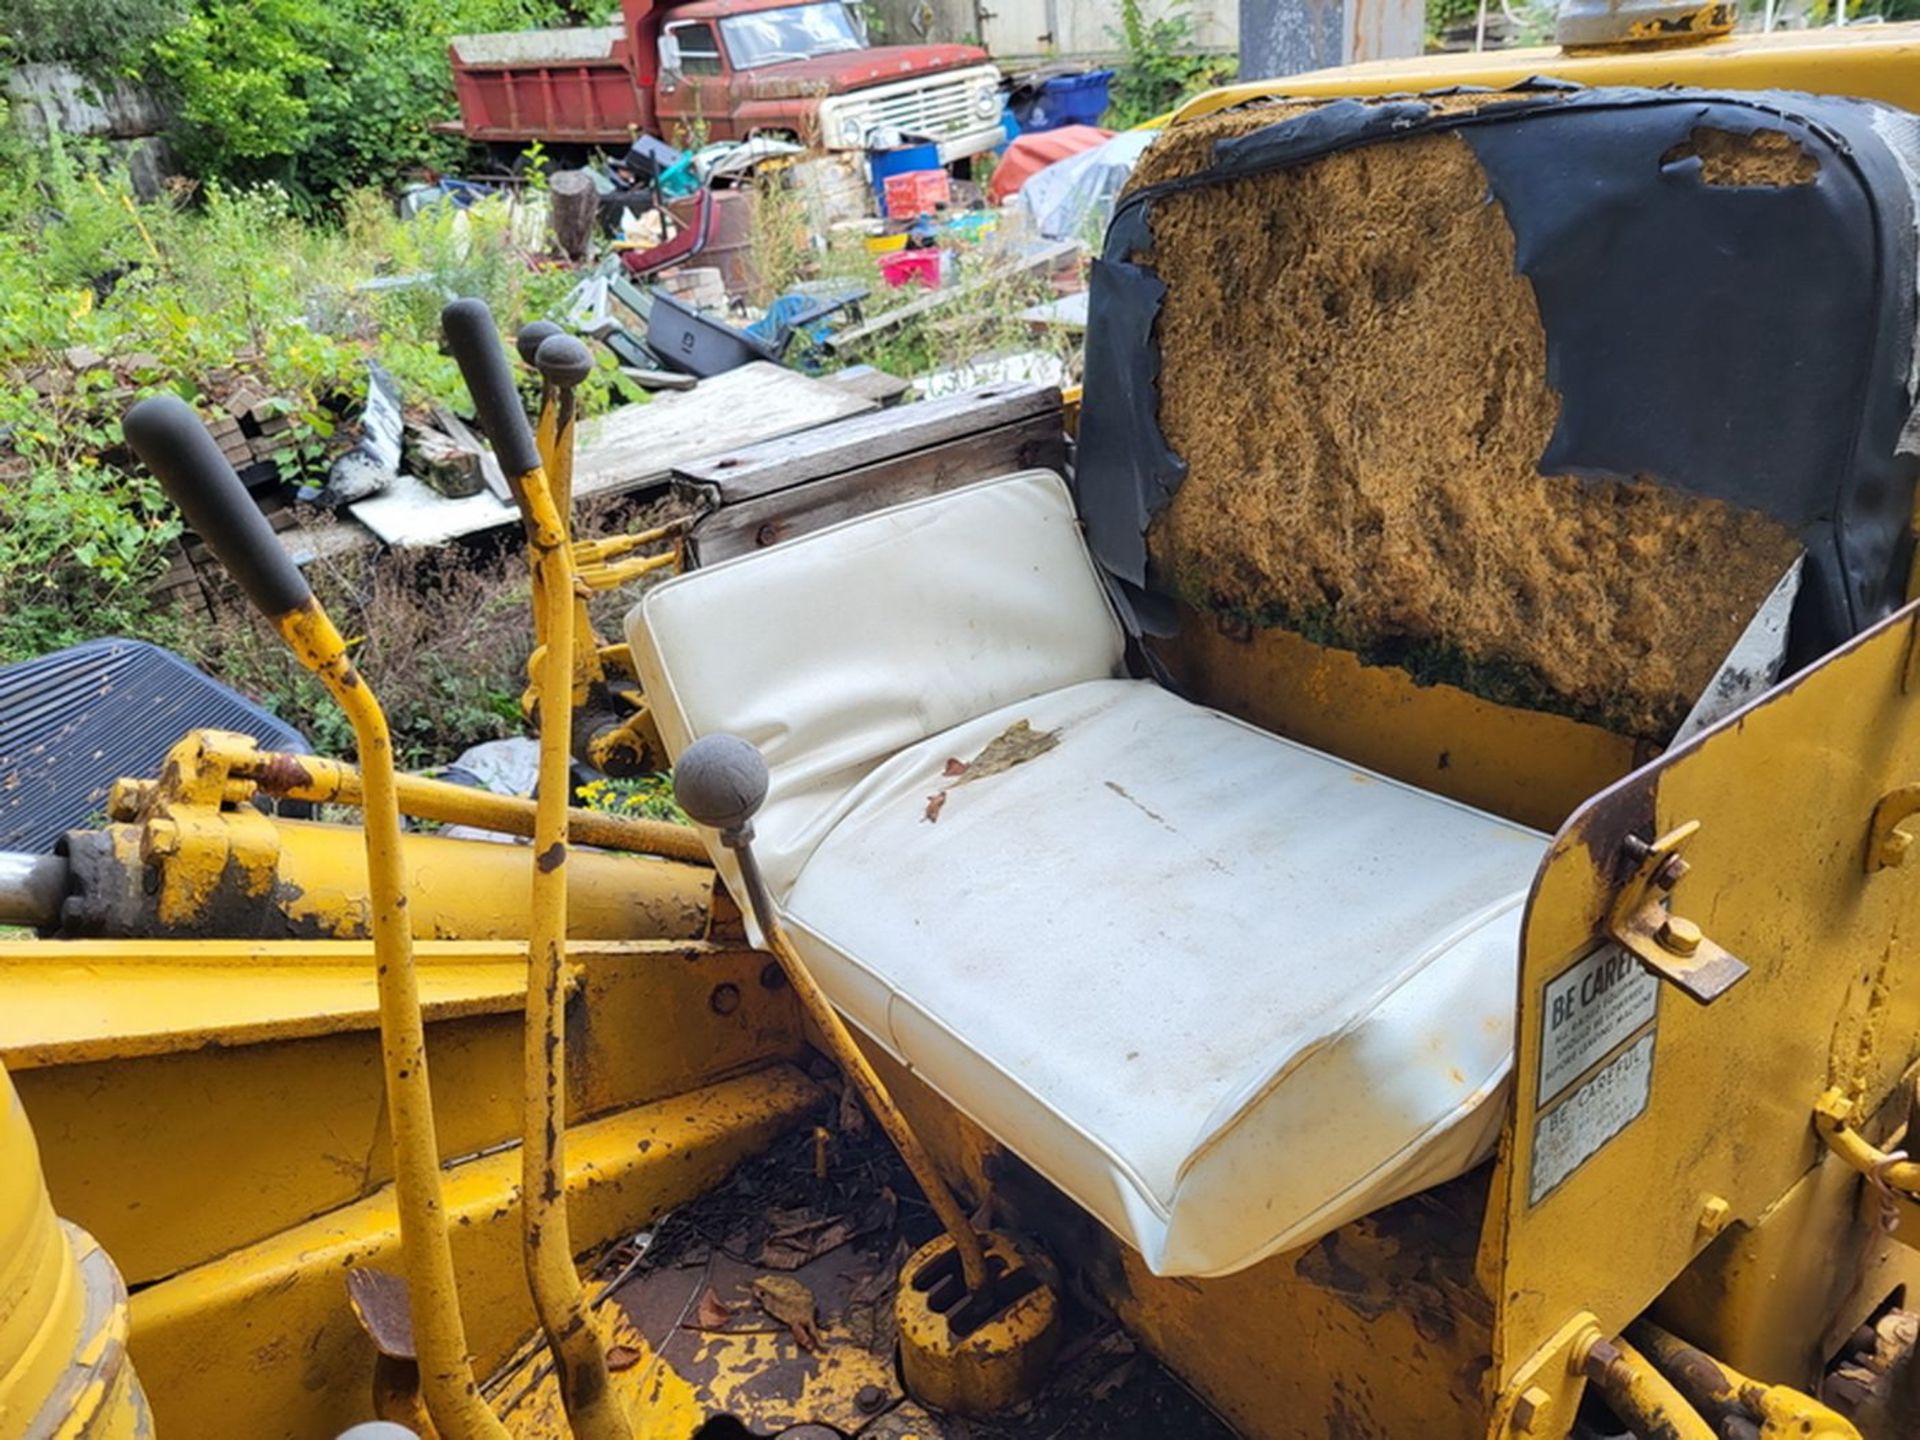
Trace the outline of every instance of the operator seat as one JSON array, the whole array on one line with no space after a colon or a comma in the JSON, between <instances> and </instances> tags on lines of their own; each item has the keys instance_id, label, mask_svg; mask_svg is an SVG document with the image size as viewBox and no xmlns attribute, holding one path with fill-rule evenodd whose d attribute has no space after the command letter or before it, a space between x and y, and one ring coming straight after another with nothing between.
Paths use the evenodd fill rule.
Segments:
<instances>
[{"instance_id":1,"label":"operator seat","mask_svg":"<svg viewBox=\"0 0 1920 1440\"><path fill-rule=\"evenodd\" d=\"M855 1026L1141 1253L1157 1275L1219 1275L1312 1241L1348 1219L1464 1172L1490 1152L1505 1108L1521 902L1546 845L1540 834L1286 741L1123 673L1123 637L1059 476L1030 470L879 512L665 582L645 595L626 620L635 662L671 752L709 733L733 732L761 748L772 775L755 842L773 899L822 986ZM731 854L708 836L716 865L735 884Z\"/></svg>"}]
</instances>

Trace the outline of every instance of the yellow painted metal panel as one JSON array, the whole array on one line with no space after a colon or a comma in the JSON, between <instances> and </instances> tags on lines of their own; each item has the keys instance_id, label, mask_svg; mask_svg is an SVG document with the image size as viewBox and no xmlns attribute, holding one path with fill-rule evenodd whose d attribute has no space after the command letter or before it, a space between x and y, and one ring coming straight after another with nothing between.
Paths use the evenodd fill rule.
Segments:
<instances>
[{"instance_id":1,"label":"yellow painted metal panel","mask_svg":"<svg viewBox=\"0 0 1920 1440\"><path fill-rule=\"evenodd\" d=\"M1263 628L1232 635L1191 610L1185 610L1178 641L1157 647L1184 694L1270 731L1425 789L1540 829L1553 830L1579 803L1633 768L1634 743L1602 729L1559 716L1504 707L1445 684L1419 685L1400 667L1364 665L1352 652L1323 646L1290 631Z\"/></svg>"},{"instance_id":2,"label":"yellow painted metal panel","mask_svg":"<svg viewBox=\"0 0 1920 1440\"><path fill-rule=\"evenodd\" d=\"M1679 85L1744 90L1782 88L1883 100L1906 109L1920 110L1920 23L1743 34L1697 45L1570 54L1555 48L1520 49L1378 61L1225 87L1195 98L1175 114L1175 122L1254 99L1277 95L1304 97L1370 96L1466 85L1505 87L1539 75L1590 85Z\"/></svg>"},{"instance_id":3,"label":"yellow painted metal panel","mask_svg":"<svg viewBox=\"0 0 1920 1440\"><path fill-rule=\"evenodd\" d=\"M374 1348L348 1310L343 1272L354 1265L399 1270L398 1246L391 1188L148 1288L133 1298L132 1352L152 1403L160 1435L257 1440L328 1440L347 1426L369 1417ZM589 1247L634 1230L712 1185L732 1167L810 1111L821 1100L818 1088L790 1066L775 1067L575 1128L568 1135L568 1195L576 1243ZM517 1190L519 1154L513 1149L459 1165L445 1174L444 1193L468 1334L482 1374L502 1363L533 1324L520 1248Z\"/></svg>"},{"instance_id":4,"label":"yellow painted metal panel","mask_svg":"<svg viewBox=\"0 0 1920 1440\"><path fill-rule=\"evenodd\" d=\"M320 1032L295 1039L279 1030L246 1044L185 1008L172 1014L177 1028L147 1053L92 1060L89 1046L14 1074L40 1139L57 1207L98 1234L134 1283L154 1280L352 1200L392 1174L375 1033L365 975L355 980L358 1012L308 1016ZM775 1058L796 1058L803 1050L789 992L763 983L767 958L754 952L687 945L600 942L569 947L584 992L568 1009L575 1040L569 1067L571 1114L584 1117L673 1095ZM442 1155L452 1158L513 1140L521 1127L519 985L524 944L477 946L512 953L508 1005L457 1019L429 1005L429 1050ZM244 959L261 946L231 944L223 957L191 973L200 999L215 1007L270 985ZM74 993L82 1004L149 967L133 962L99 968ZM285 959L313 960L368 948L356 941L270 946ZM434 996L435 966L421 965L423 992ZM22 948L63 952L78 946L47 944ZM420 950L462 952L452 943Z\"/></svg>"},{"instance_id":5,"label":"yellow painted metal panel","mask_svg":"<svg viewBox=\"0 0 1920 1440\"><path fill-rule=\"evenodd\" d=\"M0 946L0 981L7 1003L0 1007L0 1057L12 1069L159 1054L216 1044L229 1046L378 1026L372 942L76 941ZM518 1011L523 1003L525 943L501 942L421 942L417 952L423 1008L433 1018Z\"/></svg>"},{"instance_id":6,"label":"yellow painted metal panel","mask_svg":"<svg viewBox=\"0 0 1920 1440\"><path fill-rule=\"evenodd\" d=\"M1727 1223L1752 1223L1790 1191L1822 1153L1810 1122L1812 1103L1831 1084L1876 1108L1911 1061L1920 1031L1920 977L1913 962L1920 877L1898 868L1869 875L1865 863L1870 817L1880 796L1920 775L1920 694L1907 692L1917 613L1910 607L1742 713L1607 791L1578 813L1553 843L1532 894L1524 929L1515 1095L1481 1268L1501 1300L1494 1358L1503 1384L1570 1316L1589 1310L1610 1335L1652 1302ZM1541 1059L1550 983L1595 943L1631 864L1629 836L1647 840L1698 820L1671 906L1752 967L1749 975L1706 1006L1663 983L1650 1030L1636 1032L1593 1061L1590 1077L1543 1096ZM1583 1139L1552 1164L1554 1135ZM1578 1098L1588 1110L1550 1119Z\"/></svg>"}]
</instances>

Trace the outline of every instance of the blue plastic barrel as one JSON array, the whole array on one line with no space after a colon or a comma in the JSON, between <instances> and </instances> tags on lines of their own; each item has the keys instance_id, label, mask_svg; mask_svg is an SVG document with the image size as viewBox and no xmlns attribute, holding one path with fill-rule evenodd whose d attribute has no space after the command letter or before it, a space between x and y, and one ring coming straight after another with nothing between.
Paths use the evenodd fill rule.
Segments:
<instances>
[{"instance_id":1,"label":"blue plastic barrel","mask_svg":"<svg viewBox=\"0 0 1920 1440\"><path fill-rule=\"evenodd\" d=\"M1095 125L1109 107L1113 69L1100 69L1077 75L1055 76L1044 81L1028 115L1022 118L1023 129L1030 131L1048 130L1074 124Z\"/></svg>"}]
</instances>

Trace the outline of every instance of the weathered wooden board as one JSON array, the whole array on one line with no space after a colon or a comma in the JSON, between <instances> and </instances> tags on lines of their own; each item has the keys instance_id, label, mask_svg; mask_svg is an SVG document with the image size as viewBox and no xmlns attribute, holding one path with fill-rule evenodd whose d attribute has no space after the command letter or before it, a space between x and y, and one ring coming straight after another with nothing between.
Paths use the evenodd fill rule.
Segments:
<instances>
[{"instance_id":1,"label":"weathered wooden board","mask_svg":"<svg viewBox=\"0 0 1920 1440\"><path fill-rule=\"evenodd\" d=\"M704 381L692 392L662 394L648 404L624 407L583 426L574 471L574 497L631 491L666 484L674 467L746 443L786 435L876 409L870 400L771 363L758 362ZM384 493L349 507L354 517L392 545L432 544L518 521L518 512L489 493L449 500L404 474Z\"/></svg>"},{"instance_id":2,"label":"weathered wooden board","mask_svg":"<svg viewBox=\"0 0 1920 1440\"><path fill-rule=\"evenodd\" d=\"M704 504L720 503L689 535L689 553L695 564L708 564L814 531L854 516L1018 470L1037 468L1064 469L1066 456L1059 392L1051 387L1024 386L908 406L884 415L885 426L868 416L680 469L675 488Z\"/></svg>"},{"instance_id":3,"label":"weathered wooden board","mask_svg":"<svg viewBox=\"0 0 1920 1440\"><path fill-rule=\"evenodd\" d=\"M1047 416L1054 432L1060 431L1061 394L1055 387L1023 382L997 385L886 411L877 411L816 431L738 447L674 466L675 487L710 505L732 505L761 495L857 469L1038 416Z\"/></svg>"}]
</instances>

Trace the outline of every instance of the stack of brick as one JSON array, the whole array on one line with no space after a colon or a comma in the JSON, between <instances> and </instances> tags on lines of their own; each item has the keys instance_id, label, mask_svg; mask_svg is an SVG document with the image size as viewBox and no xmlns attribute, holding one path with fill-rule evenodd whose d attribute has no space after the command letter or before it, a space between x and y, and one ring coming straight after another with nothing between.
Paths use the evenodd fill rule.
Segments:
<instances>
[{"instance_id":1,"label":"stack of brick","mask_svg":"<svg viewBox=\"0 0 1920 1440\"><path fill-rule=\"evenodd\" d=\"M281 478L275 455L294 441L292 421L276 405L272 398L255 389L251 383L240 379L211 419L210 427L222 449L251 489Z\"/></svg>"}]
</instances>

